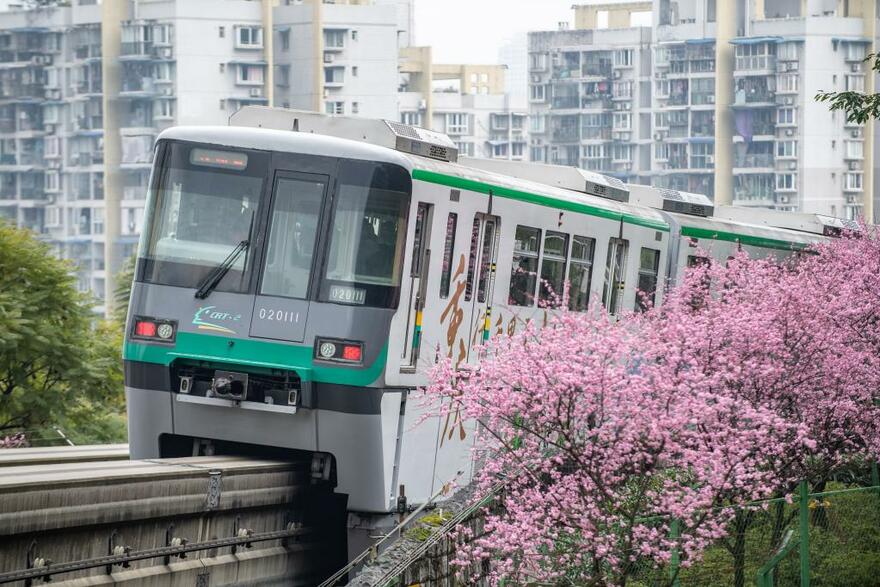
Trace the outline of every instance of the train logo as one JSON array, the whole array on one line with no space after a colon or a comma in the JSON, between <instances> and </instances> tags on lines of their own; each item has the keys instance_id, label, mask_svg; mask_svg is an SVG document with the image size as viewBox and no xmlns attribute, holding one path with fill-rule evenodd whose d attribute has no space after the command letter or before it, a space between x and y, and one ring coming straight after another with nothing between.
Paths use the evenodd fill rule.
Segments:
<instances>
[{"instance_id":1,"label":"train logo","mask_svg":"<svg viewBox=\"0 0 880 587\"><path fill-rule=\"evenodd\" d=\"M208 306L206 307L200 307L195 313L192 324L197 326L198 329L212 332L228 334L236 334L235 330L221 324L215 322L239 322L241 319L241 314L234 314L216 310L216 306Z\"/></svg>"}]
</instances>

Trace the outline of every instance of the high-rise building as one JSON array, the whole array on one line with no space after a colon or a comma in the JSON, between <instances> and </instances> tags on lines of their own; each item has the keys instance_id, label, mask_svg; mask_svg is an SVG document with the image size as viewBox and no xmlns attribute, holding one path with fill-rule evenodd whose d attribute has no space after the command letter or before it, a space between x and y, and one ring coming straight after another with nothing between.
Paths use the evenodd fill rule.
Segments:
<instances>
[{"instance_id":1,"label":"high-rise building","mask_svg":"<svg viewBox=\"0 0 880 587\"><path fill-rule=\"evenodd\" d=\"M654 185L715 196L716 202L827 214L851 218L864 214L873 219L875 124L855 125L813 98L820 91L877 91L873 72L861 61L876 47L876 1L868 0L657 0L576 7L576 30L530 33L530 113L532 117L532 155L537 160L567 164L577 160L582 167ZM653 28L632 26L645 11L652 11Z\"/></svg>"},{"instance_id":2,"label":"high-rise building","mask_svg":"<svg viewBox=\"0 0 880 587\"><path fill-rule=\"evenodd\" d=\"M411 47L402 51L401 64L402 82L399 97L400 118L401 122L445 133L457 144L460 156L516 160L527 160L527 111L514 107L505 89L506 68L502 65L459 65L433 64L431 47Z\"/></svg>"},{"instance_id":3,"label":"high-rise building","mask_svg":"<svg viewBox=\"0 0 880 587\"><path fill-rule=\"evenodd\" d=\"M266 104L397 119L397 62L399 38L407 39L412 0L382 1L380 6L364 0L309 1L293 0L140 0L98 3L94 0L79 0L50 8L0 11L0 215L41 235L76 264L80 288L104 300L112 288L112 276L122 260L133 254L141 229L153 143L160 130L176 124L226 124L229 116L245 104Z\"/></svg>"}]
</instances>

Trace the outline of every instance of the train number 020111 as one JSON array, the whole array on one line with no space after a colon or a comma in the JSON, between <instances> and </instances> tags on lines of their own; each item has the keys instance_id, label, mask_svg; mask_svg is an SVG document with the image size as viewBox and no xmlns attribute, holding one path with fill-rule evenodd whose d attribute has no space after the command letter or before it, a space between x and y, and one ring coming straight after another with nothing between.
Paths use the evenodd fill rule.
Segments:
<instances>
[{"instance_id":1,"label":"train number 020111","mask_svg":"<svg viewBox=\"0 0 880 587\"><path fill-rule=\"evenodd\" d=\"M260 308L258 315L261 320L266 320L284 322L295 323L299 321L299 313L294 311L269 309L265 308Z\"/></svg>"}]
</instances>

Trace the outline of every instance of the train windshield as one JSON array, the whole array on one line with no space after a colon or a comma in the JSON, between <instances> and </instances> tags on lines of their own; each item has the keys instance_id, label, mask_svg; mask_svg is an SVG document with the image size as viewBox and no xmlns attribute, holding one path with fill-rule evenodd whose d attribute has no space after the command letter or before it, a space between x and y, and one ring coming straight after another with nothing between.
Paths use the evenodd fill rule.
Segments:
<instances>
[{"instance_id":1,"label":"train windshield","mask_svg":"<svg viewBox=\"0 0 880 587\"><path fill-rule=\"evenodd\" d=\"M391 165L361 162L347 162L341 166L329 233L329 249L320 294L321 301L379 307L395 307L398 302L407 219L411 190L411 178L403 168Z\"/></svg>"},{"instance_id":2,"label":"train windshield","mask_svg":"<svg viewBox=\"0 0 880 587\"><path fill-rule=\"evenodd\" d=\"M242 242L252 245L257 227L264 181L268 171L268 154L201 147L173 142L168 144L159 168L152 204L152 217L142 257L141 279L146 282L192 288L197 287L214 268L223 263ZM252 269L255 246L248 246L243 255L239 255L217 287L218 291L247 292Z\"/></svg>"}]
</instances>

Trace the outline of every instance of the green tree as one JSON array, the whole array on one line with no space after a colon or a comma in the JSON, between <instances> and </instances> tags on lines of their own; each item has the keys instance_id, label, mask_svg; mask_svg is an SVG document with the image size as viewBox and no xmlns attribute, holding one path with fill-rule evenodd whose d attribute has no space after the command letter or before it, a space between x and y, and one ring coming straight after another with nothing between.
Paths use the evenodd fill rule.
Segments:
<instances>
[{"instance_id":1,"label":"green tree","mask_svg":"<svg viewBox=\"0 0 880 587\"><path fill-rule=\"evenodd\" d=\"M828 92L820 91L815 97L816 101L829 103L831 111L844 111L849 122L863 124L872 119L880 118L880 93L865 93L852 91L836 92ZM871 53L863 60L868 63L873 71L880 72L880 54Z\"/></svg>"},{"instance_id":2,"label":"green tree","mask_svg":"<svg viewBox=\"0 0 880 587\"><path fill-rule=\"evenodd\" d=\"M60 427L77 443L125 440L124 401L121 362L121 333L119 329L98 319L92 312L93 300L77 291L71 265L53 255L48 246L36 239L31 233L0 221L0 437L14 431Z\"/></svg>"}]
</instances>

